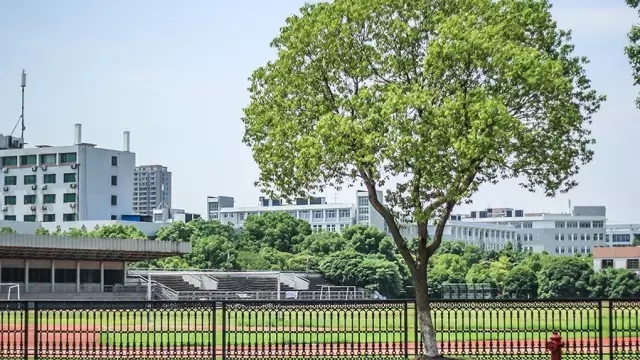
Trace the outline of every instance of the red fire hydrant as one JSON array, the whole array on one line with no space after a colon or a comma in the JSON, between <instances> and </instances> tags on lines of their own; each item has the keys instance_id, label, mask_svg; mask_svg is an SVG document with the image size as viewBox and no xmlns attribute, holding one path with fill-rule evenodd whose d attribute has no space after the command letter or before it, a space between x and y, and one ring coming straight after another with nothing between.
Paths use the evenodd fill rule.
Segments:
<instances>
[{"instance_id":1,"label":"red fire hydrant","mask_svg":"<svg viewBox=\"0 0 640 360\"><path fill-rule=\"evenodd\" d=\"M546 348L551 354L551 360L561 360L562 356L562 349L565 345L561 338L561 337L557 331L555 331L546 344Z\"/></svg>"}]
</instances>

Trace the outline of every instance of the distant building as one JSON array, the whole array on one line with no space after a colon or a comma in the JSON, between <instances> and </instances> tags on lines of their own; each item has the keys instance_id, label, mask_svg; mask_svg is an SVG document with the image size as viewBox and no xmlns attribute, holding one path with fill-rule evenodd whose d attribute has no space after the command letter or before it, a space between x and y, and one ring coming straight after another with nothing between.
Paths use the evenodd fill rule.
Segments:
<instances>
[{"instance_id":1,"label":"distant building","mask_svg":"<svg viewBox=\"0 0 640 360\"><path fill-rule=\"evenodd\" d=\"M640 224L606 224L606 239L607 245L614 247L624 247L633 245L634 240L640 240Z\"/></svg>"},{"instance_id":2,"label":"distant building","mask_svg":"<svg viewBox=\"0 0 640 360\"><path fill-rule=\"evenodd\" d=\"M640 273L640 247L630 246L624 247L602 247L593 249L593 259L594 271L599 271L606 268L625 269Z\"/></svg>"},{"instance_id":3,"label":"distant building","mask_svg":"<svg viewBox=\"0 0 640 360\"><path fill-rule=\"evenodd\" d=\"M517 228L507 225L499 225L483 223L472 223L454 220L449 220L446 225L443 234L443 240L455 240L460 241L478 246L487 251L491 250L498 251L502 250L510 242L516 249L523 244L517 242ZM401 225L401 233L406 238L418 238L418 233L417 225L413 224L409 225ZM435 230L435 226L428 226L429 235L433 236Z\"/></svg>"},{"instance_id":4,"label":"distant building","mask_svg":"<svg viewBox=\"0 0 640 360\"><path fill-rule=\"evenodd\" d=\"M133 183L133 198L132 207L134 213L144 215L152 215L154 209L167 208L171 209L172 203L172 174L167 167L160 165L141 165L135 167Z\"/></svg>"},{"instance_id":5,"label":"distant building","mask_svg":"<svg viewBox=\"0 0 640 360\"><path fill-rule=\"evenodd\" d=\"M575 206L570 213L526 213L522 210L517 210L510 208L487 209L480 211L473 211L468 215L453 215L450 219L470 223L482 223L513 226L517 230L516 241L520 243L523 250L538 252L546 251L552 254L566 255L591 253L593 248L607 246L606 237L606 206Z\"/></svg>"},{"instance_id":6,"label":"distant building","mask_svg":"<svg viewBox=\"0 0 640 360\"><path fill-rule=\"evenodd\" d=\"M120 150L98 148L95 144L82 142L82 124L75 124L75 144L66 146L39 145L33 148L24 148L23 140L0 134L0 155L2 167L2 175L1 218L6 221L41 222L64 222L80 220L114 220L132 212L133 174L135 165L135 154L130 151L130 135L128 131L124 131L124 148Z\"/></svg>"}]
</instances>

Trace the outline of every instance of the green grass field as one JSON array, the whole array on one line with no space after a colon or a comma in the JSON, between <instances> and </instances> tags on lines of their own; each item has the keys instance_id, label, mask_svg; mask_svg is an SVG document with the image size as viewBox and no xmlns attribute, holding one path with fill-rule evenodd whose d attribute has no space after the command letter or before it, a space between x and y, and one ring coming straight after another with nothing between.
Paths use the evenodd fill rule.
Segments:
<instances>
[{"instance_id":1,"label":"green grass field","mask_svg":"<svg viewBox=\"0 0 640 360\"><path fill-rule=\"evenodd\" d=\"M366 309L317 307L300 310L289 308L282 310L234 309L225 311L204 308L195 310L38 310L39 331L54 332L61 330L99 336L100 343L115 346L206 346L223 343L223 325L227 343L248 345L263 344L364 343L391 343L407 341L413 343L418 339L414 308L410 307L405 311L401 308L370 308ZM554 305L547 309L535 308L518 308L519 303L514 303L512 308L468 309L438 309L433 313L439 341L546 341L554 330L560 331L563 338L569 340L597 339L602 328L603 338L640 337L640 309L623 310L606 308L601 311L597 307L564 309ZM0 313L0 328L12 324L35 324L35 311L28 311L28 319L24 318L26 312L6 311ZM616 331L610 332L612 323Z\"/></svg>"}]
</instances>

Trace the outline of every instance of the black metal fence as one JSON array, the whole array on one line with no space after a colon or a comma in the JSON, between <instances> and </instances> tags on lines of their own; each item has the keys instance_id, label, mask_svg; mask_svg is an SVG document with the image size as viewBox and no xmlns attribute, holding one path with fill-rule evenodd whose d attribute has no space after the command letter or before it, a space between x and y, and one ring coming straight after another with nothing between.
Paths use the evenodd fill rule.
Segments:
<instances>
[{"instance_id":1,"label":"black metal fence","mask_svg":"<svg viewBox=\"0 0 640 360\"><path fill-rule=\"evenodd\" d=\"M59 301L55 302L0 302L0 359L210 359L356 359L407 359L423 353L414 303L410 301L294 301L85 302ZM566 344L563 357L570 359L640 359L640 300L557 300L551 301L491 300L432 301L433 319L438 335L439 348L444 355L475 359L550 359L544 345L553 331L559 331Z\"/></svg>"}]
</instances>

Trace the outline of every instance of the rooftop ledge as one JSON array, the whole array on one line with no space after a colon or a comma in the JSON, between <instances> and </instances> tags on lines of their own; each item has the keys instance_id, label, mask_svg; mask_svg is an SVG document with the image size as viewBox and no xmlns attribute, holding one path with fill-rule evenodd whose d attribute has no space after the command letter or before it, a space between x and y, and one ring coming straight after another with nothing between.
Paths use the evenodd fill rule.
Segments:
<instances>
[{"instance_id":1,"label":"rooftop ledge","mask_svg":"<svg viewBox=\"0 0 640 360\"><path fill-rule=\"evenodd\" d=\"M182 255L190 253L192 249L191 242L178 242L143 240L60 236L15 234L2 234L0 238L0 258L9 259L44 259L67 260L83 260L140 261Z\"/></svg>"}]
</instances>

